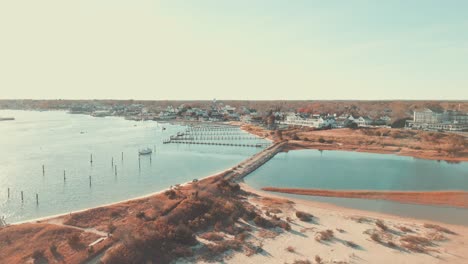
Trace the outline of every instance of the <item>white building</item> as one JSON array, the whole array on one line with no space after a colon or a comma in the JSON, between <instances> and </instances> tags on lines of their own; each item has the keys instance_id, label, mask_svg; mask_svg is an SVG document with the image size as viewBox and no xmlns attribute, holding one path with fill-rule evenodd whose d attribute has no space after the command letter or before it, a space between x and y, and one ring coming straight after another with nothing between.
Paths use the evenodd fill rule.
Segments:
<instances>
[{"instance_id":1,"label":"white building","mask_svg":"<svg viewBox=\"0 0 468 264\"><path fill-rule=\"evenodd\" d=\"M355 119L354 120L355 123L359 125L357 126L368 126L372 124L373 120L366 116L360 116L359 118Z\"/></svg>"},{"instance_id":2,"label":"white building","mask_svg":"<svg viewBox=\"0 0 468 264\"><path fill-rule=\"evenodd\" d=\"M334 125L334 119L330 118L329 119L325 119L321 117L305 118L302 117L298 114L293 113L289 113L286 117L284 121L279 123L282 124L296 126L308 127L321 128Z\"/></svg>"},{"instance_id":3,"label":"white building","mask_svg":"<svg viewBox=\"0 0 468 264\"><path fill-rule=\"evenodd\" d=\"M413 121L406 121L406 127L412 129L435 130L440 130L459 131L468 130L468 114L457 111L444 111L433 109L428 108L418 111L414 111Z\"/></svg>"}]
</instances>

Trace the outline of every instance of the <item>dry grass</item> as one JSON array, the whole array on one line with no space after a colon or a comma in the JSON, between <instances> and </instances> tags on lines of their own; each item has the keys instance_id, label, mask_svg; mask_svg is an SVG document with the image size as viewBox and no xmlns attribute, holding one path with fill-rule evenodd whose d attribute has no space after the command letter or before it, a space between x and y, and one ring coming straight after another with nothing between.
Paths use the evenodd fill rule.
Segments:
<instances>
[{"instance_id":1,"label":"dry grass","mask_svg":"<svg viewBox=\"0 0 468 264\"><path fill-rule=\"evenodd\" d=\"M334 235L333 230L327 229L329 230L326 230L318 232L316 236L315 235L315 240L319 242L326 241L331 241L334 237Z\"/></svg>"},{"instance_id":2,"label":"dry grass","mask_svg":"<svg viewBox=\"0 0 468 264\"><path fill-rule=\"evenodd\" d=\"M200 237L207 240L212 241L220 241L224 239L224 236L222 234L214 232L206 232L208 233L201 234Z\"/></svg>"},{"instance_id":3,"label":"dry grass","mask_svg":"<svg viewBox=\"0 0 468 264\"><path fill-rule=\"evenodd\" d=\"M455 235L456 233L448 229L438 225L426 223L424 225L425 228L434 229L434 230L448 234L450 234Z\"/></svg>"},{"instance_id":4,"label":"dry grass","mask_svg":"<svg viewBox=\"0 0 468 264\"><path fill-rule=\"evenodd\" d=\"M397 248L398 246L392 241L387 241L387 246L393 248Z\"/></svg>"},{"instance_id":5,"label":"dry grass","mask_svg":"<svg viewBox=\"0 0 468 264\"><path fill-rule=\"evenodd\" d=\"M312 263L308 260L294 260L293 264L310 264Z\"/></svg>"},{"instance_id":6,"label":"dry grass","mask_svg":"<svg viewBox=\"0 0 468 264\"><path fill-rule=\"evenodd\" d=\"M381 243L382 241L380 235L377 233L372 233L370 237L371 237L372 240L378 243Z\"/></svg>"},{"instance_id":7,"label":"dry grass","mask_svg":"<svg viewBox=\"0 0 468 264\"><path fill-rule=\"evenodd\" d=\"M351 219L357 222L358 223L369 223L373 221L373 219L367 217L357 216L353 216L349 219Z\"/></svg>"},{"instance_id":8,"label":"dry grass","mask_svg":"<svg viewBox=\"0 0 468 264\"><path fill-rule=\"evenodd\" d=\"M299 231L302 233L304 233L309 231L313 231L317 228L313 227L305 227L307 228L303 228Z\"/></svg>"},{"instance_id":9,"label":"dry grass","mask_svg":"<svg viewBox=\"0 0 468 264\"><path fill-rule=\"evenodd\" d=\"M383 231L387 231L388 229L388 227L382 220L378 219L375 224L376 224L376 226L380 228Z\"/></svg>"},{"instance_id":10,"label":"dry grass","mask_svg":"<svg viewBox=\"0 0 468 264\"><path fill-rule=\"evenodd\" d=\"M403 226L398 226L397 228L403 232L408 233L412 233L413 231L413 230L407 227Z\"/></svg>"},{"instance_id":11,"label":"dry grass","mask_svg":"<svg viewBox=\"0 0 468 264\"><path fill-rule=\"evenodd\" d=\"M431 240L434 241L445 241L449 239L442 233L437 231L434 232L428 233L426 237Z\"/></svg>"},{"instance_id":12,"label":"dry grass","mask_svg":"<svg viewBox=\"0 0 468 264\"><path fill-rule=\"evenodd\" d=\"M399 240L402 242L402 247L408 250L415 252L421 253L425 253L429 250L426 248L432 245L432 243L429 239L424 237L411 235L408 235L403 237Z\"/></svg>"},{"instance_id":13,"label":"dry grass","mask_svg":"<svg viewBox=\"0 0 468 264\"><path fill-rule=\"evenodd\" d=\"M313 216L313 215L306 212L300 211L296 211L296 214L295 212L296 217L300 219L302 221L306 222L310 222L312 220Z\"/></svg>"},{"instance_id":14,"label":"dry grass","mask_svg":"<svg viewBox=\"0 0 468 264\"><path fill-rule=\"evenodd\" d=\"M289 246L285 248L285 250L291 253L295 253L295 248L291 246Z\"/></svg>"},{"instance_id":15,"label":"dry grass","mask_svg":"<svg viewBox=\"0 0 468 264\"><path fill-rule=\"evenodd\" d=\"M280 234L276 232L271 230L267 230L263 229L258 232L258 236L261 238L267 238L271 239L276 237Z\"/></svg>"},{"instance_id":16,"label":"dry grass","mask_svg":"<svg viewBox=\"0 0 468 264\"><path fill-rule=\"evenodd\" d=\"M316 255L314 259L317 264L322 264L323 262L322 258L318 255Z\"/></svg>"},{"instance_id":17,"label":"dry grass","mask_svg":"<svg viewBox=\"0 0 468 264\"><path fill-rule=\"evenodd\" d=\"M25 224L8 226L0 229L0 263L28 263L34 255L39 256L37 252L42 252L43 256L39 259L45 260L49 263L56 263L59 258L63 260L63 263L74 263L81 262L78 260L88 258L88 254L80 244L86 245L96 240L98 236L94 234L85 232L72 228L41 223L35 224ZM70 237L78 237L80 242L77 247L73 247L66 241L73 241L77 238ZM104 246L105 242L98 246Z\"/></svg>"}]
</instances>

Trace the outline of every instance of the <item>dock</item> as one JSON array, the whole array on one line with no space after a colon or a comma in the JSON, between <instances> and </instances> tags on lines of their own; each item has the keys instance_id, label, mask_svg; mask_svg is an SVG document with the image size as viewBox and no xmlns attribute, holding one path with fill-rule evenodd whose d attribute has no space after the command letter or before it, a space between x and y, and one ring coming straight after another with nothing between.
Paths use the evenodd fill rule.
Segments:
<instances>
[{"instance_id":1,"label":"dock","mask_svg":"<svg viewBox=\"0 0 468 264\"><path fill-rule=\"evenodd\" d=\"M265 147L270 145L270 143L258 143L252 144L232 143L228 143L214 142L210 142L190 141L172 140L170 141L165 141L162 143L166 144L170 143L185 144L204 145L224 146L228 146L245 147L256 147L260 148L261 147Z\"/></svg>"},{"instance_id":2,"label":"dock","mask_svg":"<svg viewBox=\"0 0 468 264\"><path fill-rule=\"evenodd\" d=\"M262 138L243 132L237 127L224 125L212 126L190 126L185 131L176 133L175 135L171 135L168 139L164 140L162 144L168 144L173 143L177 144L200 145L227 146L240 147L252 147L263 148L272 145L268 142L264 142ZM253 142L255 141L263 141L261 142Z\"/></svg>"}]
</instances>

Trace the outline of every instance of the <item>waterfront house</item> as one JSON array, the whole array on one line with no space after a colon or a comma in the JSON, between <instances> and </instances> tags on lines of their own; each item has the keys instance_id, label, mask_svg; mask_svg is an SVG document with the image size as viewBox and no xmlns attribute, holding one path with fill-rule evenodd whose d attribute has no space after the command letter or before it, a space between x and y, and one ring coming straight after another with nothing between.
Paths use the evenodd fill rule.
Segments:
<instances>
[{"instance_id":1,"label":"waterfront house","mask_svg":"<svg viewBox=\"0 0 468 264\"><path fill-rule=\"evenodd\" d=\"M433 130L463 131L468 130L468 114L458 111L448 110L444 111L439 109L426 108L422 110L415 110L413 116L413 120L407 121L406 124L406 128L412 129Z\"/></svg>"},{"instance_id":2,"label":"waterfront house","mask_svg":"<svg viewBox=\"0 0 468 264\"><path fill-rule=\"evenodd\" d=\"M373 120L367 116L360 116L359 118L355 119L354 120L355 123L359 125L357 126L368 126L372 124L373 122Z\"/></svg>"}]
</instances>

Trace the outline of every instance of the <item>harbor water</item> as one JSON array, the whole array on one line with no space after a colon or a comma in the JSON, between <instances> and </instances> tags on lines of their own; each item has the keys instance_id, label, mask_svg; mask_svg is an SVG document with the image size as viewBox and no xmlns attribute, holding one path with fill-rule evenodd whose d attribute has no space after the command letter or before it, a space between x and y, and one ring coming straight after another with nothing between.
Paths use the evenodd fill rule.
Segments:
<instances>
[{"instance_id":1,"label":"harbor water","mask_svg":"<svg viewBox=\"0 0 468 264\"><path fill-rule=\"evenodd\" d=\"M262 148L223 146L171 144L161 143L172 135L186 130L187 126L147 121L130 121L120 117L94 117L86 115L75 115L60 111L24 111L0 110L0 116L14 116L16 120L0 122L0 217L5 215L7 223L12 223L79 210L138 197L162 190L170 186L213 174L233 166L250 156L261 150ZM266 143L262 138L257 140L236 140L235 143ZM152 148L153 154L138 156L138 151L145 148ZM234 133L240 136L251 136L238 128ZM37 193L39 202L35 203ZM23 191L23 202L20 198Z\"/></svg>"}]
</instances>

